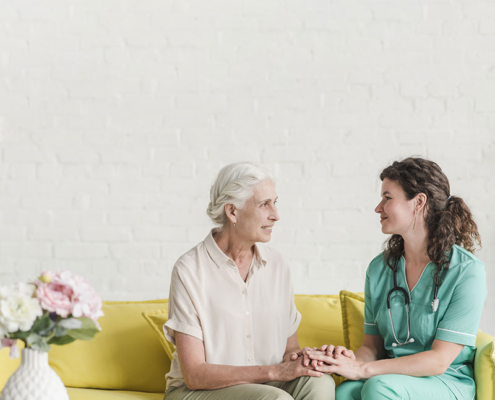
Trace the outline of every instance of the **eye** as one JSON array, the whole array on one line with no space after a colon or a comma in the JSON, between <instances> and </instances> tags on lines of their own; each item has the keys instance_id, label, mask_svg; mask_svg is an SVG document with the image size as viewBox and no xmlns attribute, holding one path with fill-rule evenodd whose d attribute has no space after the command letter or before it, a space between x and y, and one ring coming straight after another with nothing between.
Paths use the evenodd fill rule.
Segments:
<instances>
[{"instance_id":1,"label":"eye","mask_svg":"<svg viewBox=\"0 0 495 400\"><path fill-rule=\"evenodd\" d=\"M392 198L388 196L385 196L385 197L386 200L390 200Z\"/></svg>"},{"instance_id":2,"label":"eye","mask_svg":"<svg viewBox=\"0 0 495 400\"><path fill-rule=\"evenodd\" d=\"M261 204L261 207L266 207L267 206L267 202L265 202Z\"/></svg>"}]
</instances>

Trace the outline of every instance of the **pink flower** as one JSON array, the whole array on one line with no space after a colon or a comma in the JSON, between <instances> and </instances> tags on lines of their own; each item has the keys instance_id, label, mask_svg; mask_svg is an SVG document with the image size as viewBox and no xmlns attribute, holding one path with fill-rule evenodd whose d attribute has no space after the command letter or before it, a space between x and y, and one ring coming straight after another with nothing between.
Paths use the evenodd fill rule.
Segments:
<instances>
[{"instance_id":1,"label":"pink flower","mask_svg":"<svg viewBox=\"0 0 495 400\"><path fill-rule=\"evenodd\" d=\"M44 283L43 280L39 280L36 295L40 302L43 309L56 313L65 319L70 313L74 318L86 317L96 322L99 317L103 316L103 312L101 311L102 303L101 299L94 290L84 278L74 275L68 271L62 271L55 274L47 272L42 272L42 277L47 277L48 282Z\"/></svg>"},{"instance_id":2,"label":"pink flower","mask_svg":"<svg viewBox=\"0 0 495 400\"><path fill-rule=\"evenodd\" d=\"M50 283L42 283L42 281L38 281L38 287L36 291L36 296L40 302L42 308L50 312L54 312L64 318L65 318L72 312L72 302L73 290L70 284L70 282L59 279L59 274L55 275ZM49 275L45 271L42 275L43 276Z\"/></svg>"},{"instance_id":3,"label":"pink flower","mask_svg":"<svg viewBox=\"0 0 495 400\"><path fill-rule=\"evenodd\" d=\"M10 347L10 350L9 354L10 358L14 359L19 357L19 350L17 346L17 339L1 339L0 342L0 349L3 347Z\"/></svg>"},{"instance_id":4,"label":"pink flower","mask_svg":"<svg viewBox=\"0 0 495 400\"><path fill-rule=\"evenodd\" d=\"M75 287L74 291L72 315L76 318L82 317L86 317L94 321L98 327L97 319L103 316L102 307L102 300L84 278L75 275Z\"/></svg>"}]
</instances>

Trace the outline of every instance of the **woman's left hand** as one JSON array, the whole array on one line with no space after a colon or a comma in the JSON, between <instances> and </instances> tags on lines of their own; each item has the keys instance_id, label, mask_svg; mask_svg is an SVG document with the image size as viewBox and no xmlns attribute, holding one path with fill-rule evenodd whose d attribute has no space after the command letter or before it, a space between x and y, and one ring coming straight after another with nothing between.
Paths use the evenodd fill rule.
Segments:
<instances>
[{"instance_id":1,"label":"woman's left hand","mask_svg":"<svg viewBox=\"0 0 495 400\"><path fill-rule=\"evenodd\" d=\"M349 357L341 357L335 358L320 350L315 350L308 352L309 359L319 361L315 369L317 371L329 374L337 374L352 380L357 380L365 378L363 368L365 363ZM325 364L320 365L321 361Z\"/></svg>"}]
</instances>

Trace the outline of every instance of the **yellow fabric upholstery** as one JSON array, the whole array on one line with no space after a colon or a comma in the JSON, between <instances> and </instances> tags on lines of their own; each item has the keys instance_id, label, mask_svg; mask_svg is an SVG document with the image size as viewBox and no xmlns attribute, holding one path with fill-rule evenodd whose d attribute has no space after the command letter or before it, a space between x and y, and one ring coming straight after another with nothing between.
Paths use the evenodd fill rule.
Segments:
<instances>
[{"instance_id":1,"label":"yellow fabric upholstery","mask_svg":"<svg viewBox=\"0 0 495 400\"><path fill-rule=\"evenodd\" d=\"M477 400L491 400L495 399L495 390L494 386L495 376L495 337L492 336L481 331L479 330L476 343L477 349L474 365L475 369L475 379L477 387Z\"/></svg>"},{"instance_id":2,"label":"yellow fabric upholstery","mask_svg":"<svg viewBox=\"0 0 495 400\"><path fill-rule=\"evenodd\" d=\"M296 307L302 316L301 323L298 329L298 336L301 347L319 347L325 344L330 344L343 345L344 341L342 329L342 324L339 295L295 295L295 301Z\"/></svg>"},{"instance_id":3,"label":"yellow fabric upholstery","mask_svg":"<svg viewBox=\"0 0 495 400\"><path fill-rule=\"evenodd\" d=\"M342 321L344 341L346 348L350 349L355 352L362 344L364 336L363 328L364 324L364 293L354 293L343 289L340 293L340 298L342 310Z\"/></svg>"},{"instance_id":4,"label":"yellow fabric upholstery","mask_svg":"<svg viewBox=\"0 0 495 400\"><path fill-rule=\"evenodd\" d=\"M164 393L147 393L131 391L98 390L92 389L67 388L67 390L70 400L162 400L164 396Z\"/></svg>"},{"instance_id":5,"label":"yellow fabric upholstery","mask_svg":"<svg viewBox=\"0 0 495 400\"><path fill-rule=\"evenodd\" d=\"M168 309L160 309L156 310L152 310L141 313L145 319L149 324L157 336L170 361L172 360L174 351L175 351L175 346L167 340L164 334L163 329L163 325L167 322L168 318Z\"/></svg>"},{"instance_id":6,"label":"yellow fabric upholstery","mask_svg":"<svg viewBox=\"0 0 495 400\"><path fill-rule=\"evenodd\" d=\"M0 351L0 392L10 377L20 365L21 361L21 357L12 360L9 356L10 348L2 348ZM18 341L19 353L22 353L21 349L24 348L24 344L22 341Z\"/></svg>"},{"instance_id":7,"label":"yellow fabric upholstery","mask_svg":"<svg viewBox=\"0 0 495 400\"><path fill-rule=\"evenodd\" d=\"M53 346L49 356L50 365L61 378L65 386L87 388L125 390L151 392L165 392L165 375L170 367L170 361L159 343L142 316L143 311L155 309L163 305L166 307L168 300L148 302L105 302L103 306L104 316L99 321L103 330L91 341L76 341L66 346Z\"/></svg>"}]
</instances>

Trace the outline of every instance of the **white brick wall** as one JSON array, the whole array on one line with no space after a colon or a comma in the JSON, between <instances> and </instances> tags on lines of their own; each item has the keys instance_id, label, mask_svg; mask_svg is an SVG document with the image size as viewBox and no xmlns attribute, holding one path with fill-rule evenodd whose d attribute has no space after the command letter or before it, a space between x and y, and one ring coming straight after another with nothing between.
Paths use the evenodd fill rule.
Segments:
<instances>
[{"instance_id":1,"label":"white brick wall","mask_svg":"<svg viewBox=\"0 0 495 400\"><path fill-rule=\"evenodd\" d=\"M204 238L211 226L205 214L209 188L220 166L246 159L269 167L277 178L281 217L272 242L291 262L297 293L336 293L341 289L362 290L367 263L379 252L384 238L373 210L379 198L379 171L392 160L409 155L422 155L436 160L450 177L453 194L463 196L475 214L485 246L478 254L487 266L489 293L481 327L495 334L495 290L495 215L492 207L495 196L495 5L492 1L428 0L310 1L138 0L5 0L0 3L0 284L26 279L45 269L70 269L87 277L105 299L143 299L167 297L171 267L182 253Z\"/></svg>"}]
</instances>

